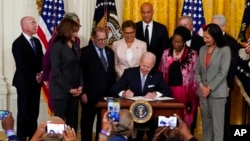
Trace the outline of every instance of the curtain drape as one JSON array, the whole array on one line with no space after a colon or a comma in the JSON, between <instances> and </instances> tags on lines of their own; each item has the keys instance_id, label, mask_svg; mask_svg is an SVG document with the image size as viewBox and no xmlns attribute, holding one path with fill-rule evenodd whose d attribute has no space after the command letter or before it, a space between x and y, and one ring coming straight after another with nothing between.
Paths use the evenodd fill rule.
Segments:
<instances>
[{"instance_id":1,"label":"curtain drape","mask_svg":"<svg viewBox=\"0 0 250 141\"><path fill-rule=\"evenodd\" d=\"M137 22L137 21L141 20L140 10L140 6L142 3L147 1L152 3L154 7L154 20L166 25L169 31L169 36L172 36L174 30L177 25L177 22L181 15L183 3L184 0L124 0L124 9L123 20L127 20L129 19L133 20ZM206 21L206 25L210 23L213 15L218 14L224 14L227 19L227 23L226 32L232 36L237 39L239 32L243 14L245 5L245 0L202 0L203 6L204 16Z\"/></svg>"}]
</instances>

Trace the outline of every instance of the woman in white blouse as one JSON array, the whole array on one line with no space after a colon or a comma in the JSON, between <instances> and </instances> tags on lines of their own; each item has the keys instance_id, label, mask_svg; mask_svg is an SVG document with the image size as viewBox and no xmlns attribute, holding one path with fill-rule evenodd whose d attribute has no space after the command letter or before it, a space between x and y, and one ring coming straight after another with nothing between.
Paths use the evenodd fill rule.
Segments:
<instances>
[{"instance_id":1,"label":"woman in white blouse","mask_svg":"<svg viewBox=\"0 0 250 141\"><path fill-rule=\"evenodd\" d=\"M132 20L128 20L123 22L122 27L123 36L124 38L117 41L113 42L112 49L114 50L115 56L115 69L117 74L117 78L119 79L123 73L125 69L132 67L136 67L139 66L139 61L143 53L147 51L146 43L143 41L139 40L135 38L136 32L136 25Z\"/></svg>"}]
</instances>

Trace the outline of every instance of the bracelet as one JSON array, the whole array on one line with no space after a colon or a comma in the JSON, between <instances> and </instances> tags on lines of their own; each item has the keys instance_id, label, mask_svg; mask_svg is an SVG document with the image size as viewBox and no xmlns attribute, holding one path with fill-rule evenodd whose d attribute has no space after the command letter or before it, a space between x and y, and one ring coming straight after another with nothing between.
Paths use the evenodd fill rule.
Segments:
<instances>
[{"instance_id":1,"label":"bracelet","mask_svg":"<svg viewBox=\"0 0 250 141\"><path fill-rule=\"evenodd\" d=\"M107 131L102 129L100 132L100 134L107 136L110 136L110 132Z\"/></svg>"}]
</instances>

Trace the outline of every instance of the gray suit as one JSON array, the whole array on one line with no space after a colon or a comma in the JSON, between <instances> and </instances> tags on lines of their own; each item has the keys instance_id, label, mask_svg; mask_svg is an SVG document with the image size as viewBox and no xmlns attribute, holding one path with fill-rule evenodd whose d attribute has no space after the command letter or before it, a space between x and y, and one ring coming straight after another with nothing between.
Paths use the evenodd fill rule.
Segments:
<instances>
[{"instance_id":1,"label":"gray suit","mask_svg":"<svg viewBox=\"0 0 250 141\"><path fill-rule=\"evenodd\" d=\"M207 99L202 96L200 88L197 89L200 102L202 121L203 133L205 141L223 141L224 121L224 115L226 99L228 95L227 83L226 79L228 72L231 60L231 55L229 47L221 47L223 48L216 47L214 50L207 68L205 63L206 57L206 53L207 47L203 46L200 50L199 55L196 71L196 79L198 83L202 82L201 83L206 86L210 86L212 90Z\"/></svg>"}]
</instances>

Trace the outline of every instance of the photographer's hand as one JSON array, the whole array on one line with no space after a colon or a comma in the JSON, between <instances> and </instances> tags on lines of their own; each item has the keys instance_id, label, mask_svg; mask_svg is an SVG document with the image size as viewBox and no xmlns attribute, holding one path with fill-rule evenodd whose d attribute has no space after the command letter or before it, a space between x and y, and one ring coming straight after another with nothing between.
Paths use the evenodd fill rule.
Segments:
<instances>
[{"instance_id":1,"label":"photographer's hand","mask_svg":"<svg viewBox=\"0 0 250 141\"><path fill-rule=\"evenodd\" d=\"M69 127L70 126L66 126L66 129L63 135L64 141L77 141L77 137L74 129Z\"/></svg>"}]
</instances>

